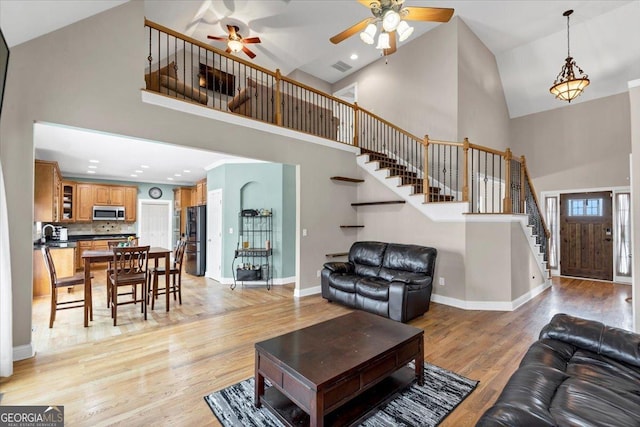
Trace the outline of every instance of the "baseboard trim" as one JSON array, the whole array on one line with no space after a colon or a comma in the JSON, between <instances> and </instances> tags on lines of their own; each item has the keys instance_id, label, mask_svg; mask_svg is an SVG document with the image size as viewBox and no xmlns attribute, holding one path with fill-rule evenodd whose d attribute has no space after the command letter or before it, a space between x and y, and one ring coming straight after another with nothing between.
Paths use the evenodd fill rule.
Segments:
<instances>
[{"instance_id":1,"label":"baseboard trim","mask_svg":"<svg viewBox=\"0 0 640 427\"><path fill-rule=\"evenodd\" d=\"M532 299L544 291L551 286L551 281L547 280L542 284L524 294L518 298L512 301L470 301L453 298L436 294L432 294L431 301L442 304L466 310L499 311L513 311Z\"/></svg>"},{"instance_id":2,"label":"baseboard trim","mask_svg":"<svg viewBox=\"0 0 640 427\"><path fill-rule=\"evenodd\" d=\"M16 361L27 359L35 356L35 350L32 343L29 344L13 347L13 360Z\"/></svg>"},{"instance_id":3,"label":"baseboard trim","mask_svg":"<svg viewBox=\"0 0 640 427\"><path fill-rule=\"evenodd\" d=\"M302 290L296 287L294 291L294 297L298 298L313 295L320 294L321 292L321 286L319 285L314 287L302 289Z\"/></svg>"},{"instance_id":4,"label":"baseboard trim","mask_svg":"<svg viewBox=\"0 0 640 427\"><path fill-rule=\"evenodd\" d=\"M295 276L291 277L273 278L270 284L273 285L284 285L288 284L295 283ZM264 286L267 284L263 281L248 281L244 282L244 286ZM226 277L217 281L220 283L226 285L231 285L235 282L233 278ZM241 286L243 282L237 282L238 285Z\"/></svg>"}]
</instances>

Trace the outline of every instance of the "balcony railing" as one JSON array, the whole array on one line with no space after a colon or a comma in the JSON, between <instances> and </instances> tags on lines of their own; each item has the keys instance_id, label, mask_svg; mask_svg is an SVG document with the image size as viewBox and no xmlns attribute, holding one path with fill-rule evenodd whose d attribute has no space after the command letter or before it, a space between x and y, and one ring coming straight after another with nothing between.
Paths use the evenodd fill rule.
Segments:
<instances>
[{"instance_id":1,"label":"balcony railing","mask_svg":"<svg viewBox=\"0 0 640 427\"><path fill-rule=\"evenodd\" d=\"M463 142L447 142L418 137L355 104L350 103L281 75L279 70L271 71L150 21L145 20L145 31L147 35L148 51L145 79L147 90L225 112L242 116L357 147L390 171L390 175L400 177L403 185L412 185L414 193L424 194L425 202L468 202L471 213L510 213L527 214L542 250L545 255L549 234L523 157L514 157L509 149L502 151L470 143L466 138Z\"/></svg>"}]
</instances>

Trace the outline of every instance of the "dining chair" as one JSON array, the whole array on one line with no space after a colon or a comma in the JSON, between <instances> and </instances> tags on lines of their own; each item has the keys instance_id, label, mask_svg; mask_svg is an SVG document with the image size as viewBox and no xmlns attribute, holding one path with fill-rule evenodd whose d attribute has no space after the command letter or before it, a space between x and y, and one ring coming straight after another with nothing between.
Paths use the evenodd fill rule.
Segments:
<instances>
[{"instance_id":1,"label":"dining chair","mask_svg":"<svg viewBox=\"0 0 640 427\"><path fill-rule=\"evenodd\" d=\"M147 294L145 290L148 278L148 262L150 246L135 246L133 247L114 247L112 264L113 272L109 275L111 294L110 300L114 327L117 325L117 306L122 305L141 303L141 311L144 315L144 319L147 320ZM122 301L118 301L118 297L124 295L118 293L118 288L123 286L132 286L135 288L132 292L133 296L132 300ZM137 298L137 286L141 285L140 299Z\"/></svg>"},{"instance_id":2,"label":"dining chair","mask_svg":"<svg viewBox=\"0 0 640 427\"><path fill-rule=\"evenodd\" d=\"M161 267L157 267L151 270L152 285L151 300L151 308L153 311L154 307L155 301L159 295L166 295L166 311L169 311L169 296L166 294L173 294L174 302L176 299L176 294L180 305L182 304L181 295L181 275L184 256L186 245L186 241L181 239L178 242L174 251L172 264L168 270L168 273L166 266ZM169 287L158 288L159 276L163 276L167 274L171 275Z\"/></svg>"},{"instance_id":3,"label":"dining chair","mask_svg":"<svg viewBox=\"0 0 640 427\"><path fill-rule=\"evenodd\" d=\"M73 276L58 278L49 246L43 246L41 250L44 260L45 266L49 274L51 287L51 301L49 327L51 329L56 318L56 312L60 310L84 307L84 298L66 301L58 301L58 289L68 287L79 285L84 285L84 272L77 273Z\"/></svg>"},{"instance_id":4,"label":"dining chair","mask_svg":"<svg viewBox=\"0 0 640 427\"><path fill-rule=\"evenodd\" d=\"M111 292L110 285L109 276L113 273L112 262L109 260L106 271L107 295L107 306L109 309L110 305ZM116 240L114 241L107 241L108 249L111 250L116 247L123 243L122 240ZM118 295L132 295L135 301L136 297L136 293L135 295L136 287L132 286L132 292L122 293ZM138 246L138 239L137 237L132 240L126 242L128 246Z\"/></svg>"}]
</instances>

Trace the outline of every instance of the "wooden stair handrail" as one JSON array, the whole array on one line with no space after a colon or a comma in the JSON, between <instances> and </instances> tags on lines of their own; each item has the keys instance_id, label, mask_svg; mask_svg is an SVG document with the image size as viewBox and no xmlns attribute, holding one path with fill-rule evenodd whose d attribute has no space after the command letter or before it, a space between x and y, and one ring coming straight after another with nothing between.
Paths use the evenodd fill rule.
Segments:
<instances>
[{"instance_id":1,"label":"wooden stair handrail","mask_svg":"<svg viewBox=\"0 0 640 427\"><path fill-rule=\"evenodd\" d=\"M361 107L358 107L358 110L364 114L366 114L385 125L390 127L395 130L416 141L420 142L422 139L414 135L407 131L402 129L388 121L373 113Z\"/></svg>"}]
</instances>

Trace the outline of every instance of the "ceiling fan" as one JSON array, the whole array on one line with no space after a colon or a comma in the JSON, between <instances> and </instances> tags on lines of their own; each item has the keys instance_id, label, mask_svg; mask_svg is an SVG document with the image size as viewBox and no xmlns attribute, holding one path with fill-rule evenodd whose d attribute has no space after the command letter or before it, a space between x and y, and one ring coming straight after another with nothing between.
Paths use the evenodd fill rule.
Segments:
<instances>
[{"instance_id":1,"label":"ceiling fan","mask_svg":"<svg viewBox=\"0 0 640 427\"><path fill-rule=\"evenodd\" d=\"M378 38L378 44L376 48L382 50L384 55L390 55L396 51L396 34L401 42L407 39L413 31L412 27L408 25L406 21L448 22L454 13L454 9L448 8L418 7L404 6L404 0L356 0L361 4L369 8L374 17L366 18L329 39L332 43L337 44L361 31L360 37L366 44L373 44L378 22L382 24L382 30Z\"/></svg>"},{"instance_id":2,"label":"ceiling fan","mask_svg":"<svg viewBox=\"0 0 640 427\"><path fill-rule=\"evenodd\" d=\"M214 40L227 42L227 47L226 51L227 53L243 51L248 56L253 59L257 55L244 45L247 44L261 43L260 37L252 37L244 38L238 33L239 27L235 25L227 25L228 32L228 36L214 36L208 35L207 38Z\"/></svg>"}]
</instances>

